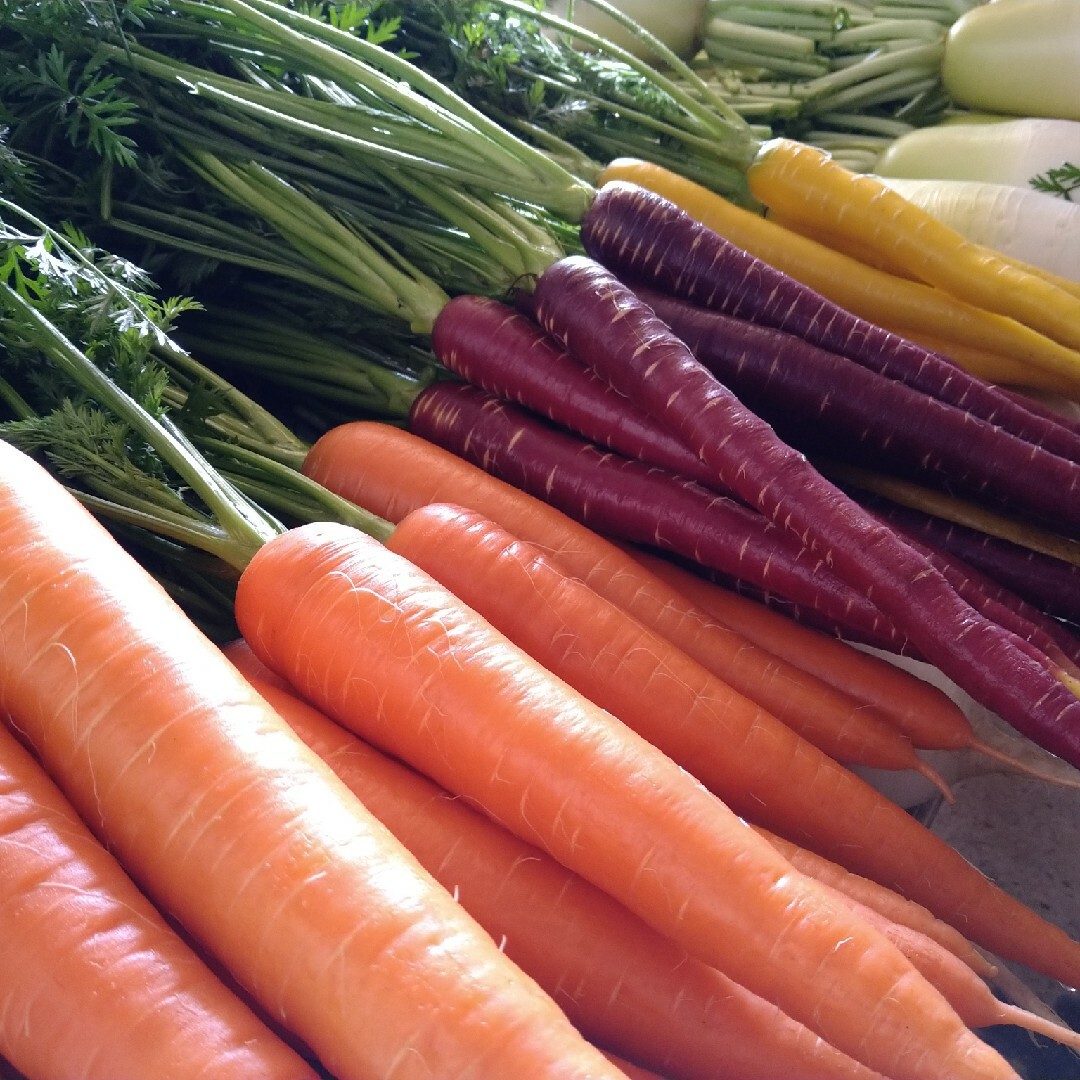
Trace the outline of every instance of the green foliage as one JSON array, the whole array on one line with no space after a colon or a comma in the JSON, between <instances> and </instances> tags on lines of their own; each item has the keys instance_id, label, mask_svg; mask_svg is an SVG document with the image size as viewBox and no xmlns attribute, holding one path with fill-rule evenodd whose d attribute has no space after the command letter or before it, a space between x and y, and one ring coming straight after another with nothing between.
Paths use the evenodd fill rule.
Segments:
<instances>
[{"instance_id":1,"label":"green foliage","mask_svg":"<svg viewBox=\"0 0 1080 1080\"><path fill-rule=\"evenodd\" d=\"M122 130L136 122L134 103L124 97L121 77L102 71L103 57L93 57L81 65L67 58L54 43L23 71L8 70L0 81L0 92L6 99L21 98L27 102L23 115L26 121L52 125L65 133L73 146L85 145L97 151L103 158L123 166L132 166L136 161L134 141Z\"/></svg>"},{"instance_id":2,"label":"green foliage","mask_svg":"<svg viewBox=\"0 0 1080 1080\"><path fill-rule=\"evenodd\" d=\"M122 42L128 29L143 26L154 0L50 0L0 4L0 119L10 130L11 145L36 152L61 132L72 147L89 148L113 165L133 166L137 147L128 130L137 122L137 108L119 74L109 69L102 45Z\"/></svg>"},{"instance_id":3,"label":"green foliage","mask_svg":"<svg viewBox=\"0 0 1080 1080\"><path fill-rule=\"evenodd\" d=\"M11 203L0 203L0 283L0 342L3 346L3 378L30 412L8 424L3 435L30 452L44 451L65 477L80 475L92 489L117 483L138 491L148 485L180 488L176 480L167 480L160 458L128 424L102 410L94 396L50 360L58 333L153 417L164 417L169 374L153 357L154 349L167 342L177 316L195 305L187 299L158 300L145 273L127 260L93 248L84 234L70 226L55 230L20 214ZM28 307L37 317L27 318Z\"/></svg>"},{"instance_id":4,"label":"green foliage","mask_svg":"<svg viewBox=\"0 0 1080 1080\"><path fill-rule=\"evenodd\" d=\"M1049 170L1032 178L1031 186L1036 190L1067 199L1072 200L1075 192L1080 192L1080 166L1070 163L1065 163L1060 166Z\"/></svg>"},{"instance_id":5,"label":"green foliage","mask_svg":"<svg viewBox=\"0 0 1080 1080\"><path fill-rule=\"evenodd\" d=\"M418 63L482 111L591 179L615 156L637 156L671 168L740 202L748 199L742 174L761 138L704 81L693 81L692 72L668 75L613 46L581 48L571 28L557 25L539 0L407 0L390 6L402 17L398 42L413 53Z\"/></svg>"}]
</instances>

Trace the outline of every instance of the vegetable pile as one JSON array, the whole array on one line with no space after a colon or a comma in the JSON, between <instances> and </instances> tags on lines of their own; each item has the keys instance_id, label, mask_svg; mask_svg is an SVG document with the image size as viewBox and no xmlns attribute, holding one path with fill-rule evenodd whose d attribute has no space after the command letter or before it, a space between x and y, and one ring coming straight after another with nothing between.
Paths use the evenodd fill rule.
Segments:
<instances>
[{"instance_id":1,"label":"vegetable pile","mask_svg":"<svg viewBox=\"0 0 1080 1080\"><path fill-rule=\"evenodd\" d=\"M958 797L925 752L963 754L1036 781L1080 789L1080 428L1027 394L1035 386L1078 400L1080 290L992 249L967 242L874 177L853 173L817 146L760 129L682 59L632 23L633 51L524 1L296 6L265 0L56 1L0 11L0 557L0 879L0 1055L23 1077L461 1078L983 1080L1018 1076L982 1029L1013 1024L1080 1050L1080 1034L994 994L1003 962L1080 986L1080 943L988 879L926 826L863 779L863 768L918 774L942 799ZM1001 720L1006 735L976 730L952 698L888 657L927 664Z\"/></svg>"},{"instance_id":2,"label":"vegetable pile","mask_svg":"<svg viewBox=\"0 0 1080 1080\"><path fill-rule=\"evenodd\" d=\"M968 238L1076 282L1080 279L1075 261L1077 217L1072 205L1080 176L1080 126L1077 45L1080 13L1070 0L1004 0L910 5L813 5L712 0L704 50L719 67L730 104L744 115L755 109L776 130L828 148L849 167L888 178L890 185Z\"/></svg>"}]
</instances>

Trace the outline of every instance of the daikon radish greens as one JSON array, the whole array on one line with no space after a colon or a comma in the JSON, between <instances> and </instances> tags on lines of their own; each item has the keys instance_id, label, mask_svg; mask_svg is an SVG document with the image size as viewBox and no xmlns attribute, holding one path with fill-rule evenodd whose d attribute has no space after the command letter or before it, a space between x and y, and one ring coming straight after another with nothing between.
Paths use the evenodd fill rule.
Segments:
<instances>
[{"instance_id":1,"label":"daikon radish greens","mask_svg":"<svg viewBox=\"0 0 1080 1080\"><path fill-rule=\"evenodd\" d=\"M916 127L937 122L949 104L939 79L948 29L955 19L971 7L974 0L934 0L916 5L893 3L802 3L797 0L710 0L704 33L704 52L714 67L710 72L739 113L770 125L774 133L799 138L826 149L854 171L868 171L877 155L891 140Z\"/></svg>"}]
</instances>

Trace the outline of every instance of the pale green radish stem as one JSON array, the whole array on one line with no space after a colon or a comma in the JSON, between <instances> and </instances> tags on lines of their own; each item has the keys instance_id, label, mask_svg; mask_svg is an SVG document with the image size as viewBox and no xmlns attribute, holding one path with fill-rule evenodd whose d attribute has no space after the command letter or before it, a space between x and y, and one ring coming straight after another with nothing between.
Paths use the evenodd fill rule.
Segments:
<instances>
[{"instance_id":1,"label":"pale green radish stem","mask_svg":"<svg viewBox=\"0 0 1080 1080\"><path fill-rule=\"evenodd\" d=\"M1067 164L1080 165L1080 121L1037 117L1006 118L996 123L981 121L965 123L959 121L911 130L890 143L878 159L873 171L885 177L898 178L971 180L1022 187L1030 186L1032 178Z\"/></svg>"},{"instance_id":2,"label":"pale green radish stem","mask_svg":"<svg viewBox=\"0 0 1080 1080\"><path fill-rule=\"evenodd\" d=\"M949 28L942 70L943 85L953 100L964 107L1017 115L1080 120L1080 4L1075 0L1010 0L1006 3L984 3L966 12Z\"/></svg>"},{"instance_id":3,"label":"pale green radish stem","mask_svg":"<svg viewBox=\"0 0 1080 1080\"><path fill-rule=\"evenodd\" d=\"M949 179L909 179L882 177L883 181L911 201L970 240L1003 253L1012 258L1080 283L1080 204L1030 189L1003 184ZM1018 4L1024 0L1009 0Z\"/></svg>"}]
</instances>

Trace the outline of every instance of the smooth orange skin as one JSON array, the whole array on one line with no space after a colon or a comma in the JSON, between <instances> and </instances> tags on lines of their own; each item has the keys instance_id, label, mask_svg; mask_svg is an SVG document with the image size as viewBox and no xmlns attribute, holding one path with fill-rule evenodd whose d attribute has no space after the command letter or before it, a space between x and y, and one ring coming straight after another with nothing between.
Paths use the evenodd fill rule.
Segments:
<instances>
[{"instance_id":1,"label":"smooth orange skin","mask_svg":"<svg viewBox=\"0 0 1080 1080\"><path fill-rule=\"evenodd\" d=\"M315 1080L315 1071L267 1027L206 965L167 923L90 831L41 767L6 726L0 725L0 1055L29 1077L52 1076L73 1080L122 1080L146 1077L175 1080L203 1077L225 1080Z\"/></svg>"},{"instance_id":2,"label":"smooth orange skin","mask_svg":"<svg viewBox=\"0 0 1080 1080\"><path fill-rule=\"evenodd\" d=\"M1071 985L1080 985L1080 945L986 879L977 869L888 800L878 797L864 784L851 785L849 770L820 766L821 754L801 755L815 764L804 783L795 783L786 771L768 808L758 799L741 805L730 790L723 797L745 817L919 902L994 954L1016 960ZM334 491L394 523L425 504L441 502L473 510L520 539L535 544L566 570L647 623L649 618L634 603L634 596L645 598L644 610L670 606L676 613L687 611L686 600L653 575L643 580L640 565L626 553L544 503L491 476L479 468L402 429L368 420L341 425L319 438L308 456L304 472ZM656 592L643 582L660 581Z\"/></svg>"}]
</instances>

